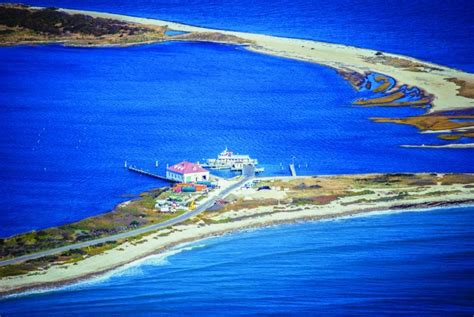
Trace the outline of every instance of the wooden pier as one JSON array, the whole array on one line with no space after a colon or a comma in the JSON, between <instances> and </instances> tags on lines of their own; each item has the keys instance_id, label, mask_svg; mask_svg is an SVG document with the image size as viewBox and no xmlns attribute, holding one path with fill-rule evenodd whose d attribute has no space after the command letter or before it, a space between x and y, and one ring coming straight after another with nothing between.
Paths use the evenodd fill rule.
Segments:
<instances>
[{"instance_id":1,"label":"wooden pier","mask_svg":"<svg viewBox=\"0 0 474 317\"><path fill-rule=\"evenodd\" d=\"M176 182L178 181L174 180L167 178L167 177L156 174L153 173L136 167L130 166L125 167L130 171L134 172L151 177L171 182Z\"/></svg>"},{"instance_id":2,"label":"wooden pier","mask_svg":"<svg viewBox=\"0 0 474 317\"><path fill-rule=\"evenodd\" d=\"M292 162L292 164L289 164L289 166L290 172L292 177L296 177L297 176L295 168L295 166Z\"/></svg>"}]
</instances>

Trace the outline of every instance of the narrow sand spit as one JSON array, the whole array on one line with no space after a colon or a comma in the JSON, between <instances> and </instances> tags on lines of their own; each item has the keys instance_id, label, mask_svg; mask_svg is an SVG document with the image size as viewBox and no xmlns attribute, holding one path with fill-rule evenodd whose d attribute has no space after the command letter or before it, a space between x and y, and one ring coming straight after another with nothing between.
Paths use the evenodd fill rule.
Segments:
<instances>
[{"instance_id":1,"label":"narrow sand spit","mask_svg":"<svg viewBox=\"0 0 474 317\"><path fill-rule=\"evenodd\" d=\"M410 148L426 148L437 149L444 148L457 149L461 149L474 148L474 143L457 143L459 144L455 144L435 145L401 145L401 147Z\"/></svg>"},{"instance_id":2,"label":"narrow sand spit","mask_svg":"<svg viewBox=\"0 0 474 317\"><path fill-rule=\"evenodd\" d=\"M458 184L448 186L436 185L418 192L420 194L433 194L426 197L422 197L406 200L370 201L372 199L391 194L385 190L377 190L365 197L368 201L364 202L354 201L361 197L349 197L337 200L325 205L315 206L304 208L293 206L266 206L236 211L232 210L218 215L212 218L213 223L207 224L201 221L177 225L170 228L162 229L144 237L139 241L129 241L98 255L90 257L76 263L54 265L46 269L28 274L0 279L0 294L4 295L34 289L52 287L72 283L98 275L150 255L159 253L176 245L246 229L303 221L327 219L368 214L375 212L386 211L396 212L431 209L435 206L450 206L470 204L474 203L471 189ZM271 191L267 194L279 198L285 195L283 188L280 193ZM246 192L242 191L235 194L246 196ZM447 194L443 195L436 194L441 190Z\"/></svg>"},{"instance_id":3,"label":"narrow sand spit","mask_svg":"<svg viewBox=\"0 0 474 317\"><path fill-rule=\"evenodd\" d=\"M177 31L194 32L217 32L223 34L236 36L249 42L248 49L252 51L277 56L316 63L345 71L352 71L363 74L367 72L378 72L395 78L399 83L418 87L434 97L431 108L429 112L439 112L466 109L474 107L474 96L463 96L459 94L461 87L458 83L462 81L474 86L474 74L468 73L462 71L400 55L384 53L386 57L398 58L422 66L414 69L381 62L373 61L376 51L372 50L336 44L307 40L280 37L242 32L236 32L199 27L161 20L133 17L122 15L90 11L61 9L72 14L78 13L85 14L95 17L111 18L128 22L152 25L165 26Z\"/></svg>"},{"instance_id":4,"label":"narrow sand spit","mask_svg":"<svg viewBox=\"0 0 474 317\"><path fill-rule=\"evenodd\" d=\"M396 208L400 201L381 202L351 203L350 199L343 199L329 204L310 208L299 208L293 209L286 205L279 211L267 206L239 212L233 211L220 215L218 220L230 220L207 225L200 222L173 226L173 229L164 229L148 235L137 242L126 242L118 247L85 259L74 264L55 265L45 270L23 275L0 279L0 294L4 294L42 287L51 287L73 282L106 272L123 265L183 243L245 229L299 221L326 219L386 210ZM316 63L340 70L362 73L377 72L396 78L400 83L415 86L434 96L431 112L466 109L474 107L474 99L458 95L459 86L448 78L453 78L470 83L474 83L474 75L464 72L402 56L391 54L385 55L423 65L425 69L414 70L371 60L377 51L353 47L307 40L294 39L240 32L235 32L209 29L153 19L138 18L112 14L74 10L62 10L71 13L80 13L98 17L111 18L130 22L162 26L166 25L173 30L192 32L216 32L236 36L249 42L247 49L261 53ZM473 194L460 186L452 186L456 193L441 197L434 195L429 198L417 198L402 203L423 208L427 205L440 204L474 203ZM260 198L284 198L286 193L253 193ZM402 211L407 209L396 209Z\"/></svg>"}]
</instances>

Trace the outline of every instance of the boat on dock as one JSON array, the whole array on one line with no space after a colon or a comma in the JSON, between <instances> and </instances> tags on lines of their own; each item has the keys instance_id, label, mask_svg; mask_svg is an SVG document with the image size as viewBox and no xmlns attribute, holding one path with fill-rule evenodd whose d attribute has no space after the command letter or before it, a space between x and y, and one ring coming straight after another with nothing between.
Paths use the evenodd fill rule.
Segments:
<instances>
[{"instance_id":1,"label":"boat on dock","mask_svg":"<svg viewBox=\"0 0 474 317\"><path fill-rule=\"evenodd\" d=\"M220 153L217 158L206 159L204 163L200 165L206 168L220 170L229 169L232 171L242 171L244 168L244 166L250 165L254 167L256 173L263 172L264 168L260 167L256 167L258 164L258 160L252 158L248 155L237 154L225 148L225 150Z\"/></svg>"},{"instance_id":2,"label":"boat on dock","mask_svg":"<svg viewBox=\"0 0 474 317\"><path fill-rule=\"evenodd\" d=\"M246 164L248 165L252 165L254 167L254 171L255 173L259 173L264 171L264 168L262 167L255 167L255 166L251 164ZM243 167L244 166L238 167L233 167L232 166L231 171L242 171Z\"/></svg>"}]
</instances>

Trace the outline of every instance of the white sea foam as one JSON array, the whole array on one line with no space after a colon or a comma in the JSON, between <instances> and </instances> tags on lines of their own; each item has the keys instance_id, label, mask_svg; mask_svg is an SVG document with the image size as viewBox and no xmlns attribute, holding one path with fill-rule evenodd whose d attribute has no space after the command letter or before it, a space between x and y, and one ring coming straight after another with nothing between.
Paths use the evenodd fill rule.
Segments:
<instances>
[{"instance_id":1,"label":"white sea foam","mask_svg":"<svg viewBox=\"0 0 474 317\"><path fill-rule=\"evenodd\" d=\"M219 237L213 236L196 241L180 245L162 253L151 255L137 260L92 278L72 284L62 286L46 288L40 288L6 296L6 298L19 297L43 293L63 291L83 289L100 283L104 283L115 277L122 277L139 276L146 273L142 270L143 266L160 266L170 264L169 258L182 252L203 248L207 246L203 241ZM344 221L356 218L379 216L412 212L423 212L443 209L444 210L463 208L471 208L471 205L457 205L448 207L444 206L423 208L415 209L386 210L366 212L332 218L314 220L313 223L319 222L340 221ZM260 230L263 228L248 228L241 230L238 232L250 232ZM280 225L273 225L266 228L282 226Z\"/></svg>"},{"instance_id":2,"label":"white sea foam","mask_svg":"<svg viewBox=\"0 0 474 317\"><path fill-rule=\"evenodd\" d=\"M206 244L193 244L195 243L190 243L181 245L161 253L148 256L129 263L107 272L91 278L71 284L60 286L39 288L19 293L8 295L4 298L13 298L54 292L79 290L102 283L106 283L113 278L120 277L128 277L144 275L145 273L142 267L145 266L161 266L170 264L169 257L170 257L183 252L206 247Z\"/></svg>"}]
</instances>

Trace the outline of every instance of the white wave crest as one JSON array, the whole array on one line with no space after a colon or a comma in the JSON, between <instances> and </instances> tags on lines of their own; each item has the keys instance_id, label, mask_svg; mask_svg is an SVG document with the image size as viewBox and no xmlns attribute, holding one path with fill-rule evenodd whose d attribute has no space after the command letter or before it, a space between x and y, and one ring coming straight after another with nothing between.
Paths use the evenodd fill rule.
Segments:
<instances>
[{"instance_id":1,"label":"white wave crest","mask_svg":"<svg viewBox=\"0 0 474 317\"><path fill-rule=\"evenodd\" d=\"M183 252L206 247L208 245L202 244L193 244L189 245L182 245L161 253L148 256L129 263L100 275L81 281L71 284L60 286L40 288L35 289L15 294L8 295L4 298L14 298L40 294L64 291L74 291L84 289L99 284L105 283L116 277L125 277L140 276L145 274L145 271L141 268L144 266L161 266L170 264L168 259L170 257Z\"/></svg>"}]
</instances>

